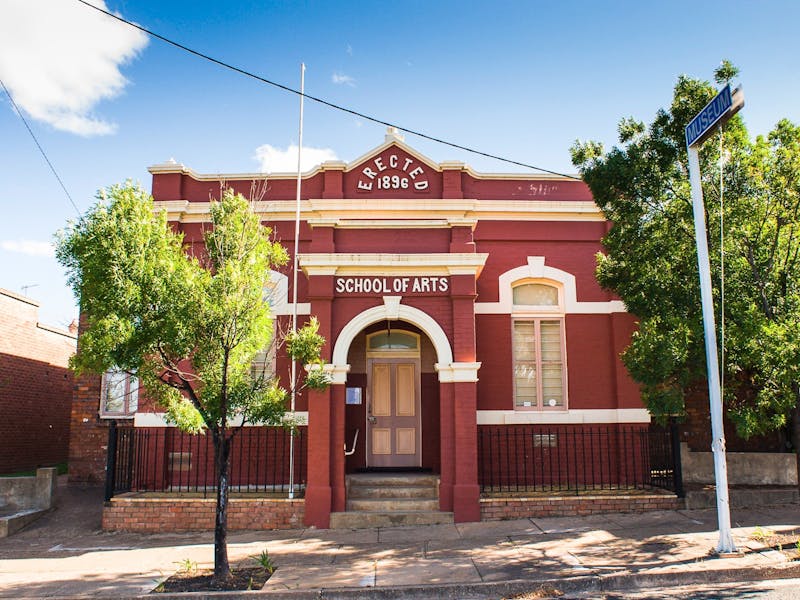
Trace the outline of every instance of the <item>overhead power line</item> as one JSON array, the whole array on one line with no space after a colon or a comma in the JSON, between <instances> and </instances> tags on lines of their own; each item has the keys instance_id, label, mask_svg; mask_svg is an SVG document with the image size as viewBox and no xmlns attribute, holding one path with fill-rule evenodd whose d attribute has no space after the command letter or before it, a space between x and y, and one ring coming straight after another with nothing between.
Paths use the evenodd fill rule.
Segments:
<instances>
[{"instance_id":1,"label":"overhead power line","mask_svg":"<svg viewBox=\"0 0 800 600\"><path fill-rule=\"evenodd\" d=\"M54 175L62 189L78 215L79 219L82 218L81 213L62 180L28 123L7 87L1 79L0 84L11 102L17 114L22 121L44 159Z\"/></svg>"},{"instance_id":2,"label":"overhead power line","mask_svg":"<svg viewBox=\"0 0 800 600\"><path fill-rule=\"evenodd\" d=\"M474 154L545 173L556 175L580 181L580 178L485 152L439 138L383 120L311 95L305 94L299 90L271 80L191 48L117 15L92 4L86 0L76 0L82 4L177 48L222 67L285 91L294 94L336 110L347 113L371 122L396 129L412 135Z\"/></svg>"}]
</instances>

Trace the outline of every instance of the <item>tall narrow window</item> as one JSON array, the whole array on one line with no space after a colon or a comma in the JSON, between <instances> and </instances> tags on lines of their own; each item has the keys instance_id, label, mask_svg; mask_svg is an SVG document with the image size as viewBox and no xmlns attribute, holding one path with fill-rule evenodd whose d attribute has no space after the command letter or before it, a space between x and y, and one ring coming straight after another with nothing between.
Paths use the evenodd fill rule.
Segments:
<instances>
[{"instance_id":1,"label":"tall narrow window","mask_svg":"<svg viewBox=\"0 0 800 600\"><path fill-rule=\"evenodd\" d=\"M564 322L562 314L560 290L554 286L538 283L525 283L513 289L514 306L512 339L514 368L514 404L517 409L557 410L566 408L566 380Z\"/></svg>"},{"instance_id":2,"label":"tall narrow window","mask_svg":"<svg viewBox=\"0 0 800 600\"><path fill-rule=\"evenodd\" d=\"M138 378L124 371L110 370L103 374L101 389L101 401L100 412L103 417L125 418L133 416L138 407Z\"/></svg>"},{"instance_id":3,"label":"tall narrow window","mask_svg":"<svg viewBox=\"0 0 800 600\"><path fill-rule=\"evenodd\" d=\"M263 301L270 305L272 322L272 330L269 344L258 352L253 358L250 371L253 378L267 381L273 379L277 373L276 360L277 356L278 318L274 313L275 308L285 305L287 292L286 285L286 277L272 270L269 282L263 288Z\"/></svg>"}]
</instances>

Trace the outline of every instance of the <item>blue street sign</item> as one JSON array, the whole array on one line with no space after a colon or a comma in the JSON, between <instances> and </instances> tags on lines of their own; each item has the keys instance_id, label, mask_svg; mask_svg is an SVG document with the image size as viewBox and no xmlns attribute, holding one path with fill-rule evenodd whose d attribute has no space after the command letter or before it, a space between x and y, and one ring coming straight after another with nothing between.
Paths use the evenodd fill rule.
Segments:
<instances>
[{"instance_id":1,"label":"blue street sign","mask_svg":"<svg viewBox=\"0 0 800 600\"><path fill-rule=\"evenodd\" d=\"M728 114L733 104L730 84L728 84L705 106L685 128L685 135L687 146L692 146L705 140L716 128L721 119Z\"/></svg>"}]
</instances>

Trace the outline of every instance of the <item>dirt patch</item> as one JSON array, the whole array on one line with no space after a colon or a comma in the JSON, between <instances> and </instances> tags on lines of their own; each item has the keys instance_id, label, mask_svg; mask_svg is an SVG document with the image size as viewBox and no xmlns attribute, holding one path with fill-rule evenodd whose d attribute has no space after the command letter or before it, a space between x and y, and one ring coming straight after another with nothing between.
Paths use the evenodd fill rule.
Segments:
<instances>
[{"instance_id":1,"label":"dirt patch","mask_svg":"<svg viewBox=\"0 0 800 600\"><path fill-rule=\"evenodd\" d=\"M540 600L564 597L564 593L557 589L551 586L546 585L540 587L537 589L507 598L502 599L505 600Z\"/></svg>"},{"instance_id":2,"label":"dirt patch","mask_svg":"<svg viewBox=\"0 0 800 600\"><path fill-rule=\"evenodd\" d=\"M213 569L182 570L171 576L154 589L152 593L170 593L216 591L235 591L260 590L272 574L261 566L257 567L244 567L232 569L232 577L218 585L213 582Z\"/></svg>"}]
</instances>

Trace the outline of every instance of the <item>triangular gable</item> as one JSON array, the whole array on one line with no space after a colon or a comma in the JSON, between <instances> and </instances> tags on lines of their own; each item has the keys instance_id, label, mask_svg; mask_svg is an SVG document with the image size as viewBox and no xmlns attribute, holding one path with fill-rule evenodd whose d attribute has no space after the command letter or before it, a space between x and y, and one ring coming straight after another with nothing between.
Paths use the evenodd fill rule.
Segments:
<instances>
[{"instance_id":1,"label":"triangular gable","mask_svg":"<svg viewBox=\"0 0 800 600\"><path fill-rule=\"evenodd\" d=\"M344 189L346 197L370 196L387 198L424 196L441 194L441 169L438 164L418 152L390 133L385 142L347 165L344 176Z\"/></svg>"}]
</instances>

